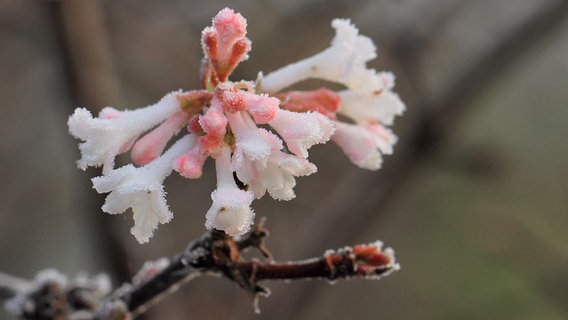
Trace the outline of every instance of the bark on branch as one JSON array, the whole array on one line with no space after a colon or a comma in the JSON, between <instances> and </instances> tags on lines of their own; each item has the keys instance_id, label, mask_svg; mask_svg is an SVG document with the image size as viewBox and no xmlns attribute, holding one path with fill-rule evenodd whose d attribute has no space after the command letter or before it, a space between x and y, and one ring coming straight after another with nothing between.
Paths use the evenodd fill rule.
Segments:
<instances>
[{"instance_id":1,"label":"bark on branch","mask_svg":"<svg viewBox=\"0 0 568 320\"><path fill-rule=\"evenodd\" d=\"M142 313L166 295L173 292L181 285L197 276L205 274L219 274L236 283L251 295L256 303L258 297L269 293L268 289L260 285L259 281L272 280L320 279L334 280L348 278L378 279L400 268L394 258L394 252L389 248L383 250L381 241L333 250L328 250L322 256L306 260L290 262L274 262L264 244L264 240L268 233L260 222L253 231L240 240L236 240L219 231L211 231L189 244L185 250L171 260L163 259L146 263L130 283L117 288L112 294L106 296L100 295L101 287L96 281L75 281L70 285L66 282L57 280L57 276L43 277L24 289L11 286L0 277L0 288L7 287L11 290L0 290L13 293L9 295L2 295L1 299L12 298L10 311L25 319L95 319L99 320L120 319L130 319ZM243 253L252 248L259 250L266 259L262 260L244 258Z\"/></svg>"}]
</instances>

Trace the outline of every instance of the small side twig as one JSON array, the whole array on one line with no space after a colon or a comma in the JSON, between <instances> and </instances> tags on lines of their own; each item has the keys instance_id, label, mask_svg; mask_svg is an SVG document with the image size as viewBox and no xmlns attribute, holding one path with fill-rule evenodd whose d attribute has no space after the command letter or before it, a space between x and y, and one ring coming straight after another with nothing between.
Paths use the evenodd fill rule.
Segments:
<instances>
[{"instance_id":1,"label":"small side twig","mask_svg":"<svg viewBox=\"0 0 568 320\"><path fill-rule=\"evenodd\" d=\"M130 319L142 313L166 295L175 291L178 287L197 276L205 274L216 274L221 275L236 283L253 297L255 308L259 296L268 294L270 290L260 285L259 281L274 280L320 279L334 280L348 278L378 279L400 268L394 258L394 252L389 248L383 250L381 241L334 250L328 250L321 257L291 262L275 262L271 260L246 259L242 253L250 248L256 248L267 258L271 257L263 242L268 233L260 222L256 228L242 239L236 240L222 232L213 230L208 232L198 239L190 243L184 251L171 260L165 259L146 263L130 283L120 287L111 294L103 298L100 281L76 281L70 285L66 281L58 280L59 276L39 277L35 287L14 289L14 294L6 297L17 297L17 308L12 308L12 312L26 319L34 319L31 315L57 314L57 319L94 319L101 320L120 319L125 320ZM41 302L55 298L57 303L47 304ZM84 303L84 293L90 293L88 303ZM83 295L78 297L75 293L81 291ZM41 310L47 306L54 310ZM82 303L77 303L77 297L81 298ZM99 300L93 302L93 296Z\"/></svg>"}]
</instances>

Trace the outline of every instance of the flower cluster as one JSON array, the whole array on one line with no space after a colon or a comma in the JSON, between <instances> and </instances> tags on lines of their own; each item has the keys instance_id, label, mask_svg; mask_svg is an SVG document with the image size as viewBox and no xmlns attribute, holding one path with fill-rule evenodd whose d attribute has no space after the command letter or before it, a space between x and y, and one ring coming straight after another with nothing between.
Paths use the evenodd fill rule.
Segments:
<instances>
[{"instance_id":1,"label":"flower cluster","mask_svg":"<svg viewBox=\"0 0 568 320\"><path fill-rule=\"evenodd\" d=\"M396 138L385 126L391 125L395 116L403 113L404 105L393 91L394 78L393 74L367 68L366 62L376 57L376 48L370 39L359 34L357 29L348 20L336 19L331 23L337 32L330 47L320 53L265 75L261 73L256 81L230 81L229 77L239 63L247 58L252 44L246 36L246 19L226 7L214 17L212 25L202 31L202 45L205 56L202 77L203 90L177 91L168 94L157 103L141 109L120 111L107 106L96 118L85 108L77 108L68 123L71 134L83 141L79 146L82 154L77 166L82 169L92 166L103 166L103 175L92 179L94 187L99 193L109 193L102 208L106 213L117 214L132 208L135 222L131 232L140 243L148 242L158 224L169 222L173 216L166 203L163 181L174 170L187 179L200 178L205 160L211 158L215 160L218 186L211 195L213 203L206 215L206 227L223 230L230 235L239 236L249 231L254 219L251 203L268 192L276 200L289 200L294 198L295 177L306 176L316 172L316 166L308 161L308 150L314 145L331 140L341 148L353 163L363 168L374 170L380 168L383 154L390 154ZM285 90L290 86L311 77L342 84L347 88L339 93L323 88L311 91ZM114 169L115 156L129 151L133 164ZM179 135L179 139L168 148L168 142Z\"/></svg>"}]
</instances>

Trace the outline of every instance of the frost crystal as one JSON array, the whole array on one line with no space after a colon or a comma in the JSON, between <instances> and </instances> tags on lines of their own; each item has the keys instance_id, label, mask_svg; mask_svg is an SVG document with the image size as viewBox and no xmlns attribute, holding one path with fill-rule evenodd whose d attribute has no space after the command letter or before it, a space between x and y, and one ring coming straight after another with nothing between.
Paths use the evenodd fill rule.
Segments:
<instances>
[{"instance_id":1,"label":"frost crystal","mask_svg":"<svg viewBox=\"0 0 568 320\"><path fill-rule=\"evenodd\" d=\"M101 210L111 214L121 213L131 208L134 214L134 227L130 230L140 243L148 242L158 225L169 222L174 215L167 206L163 182L174 171L187 178L196 179L201 177L205 160L212 158L216 161L217 187L211 195L213 202L206 215L206 227L218 229L237 237L246 233L254 222L254 212L251 208L252 200L268 193L277 200L292 200L295 196L296 178L317 172L317 167L307 160L311 146L332 140L342 149L352 162L363 168L374 170L380 168L383 154L390 154L397 138L386 128L406 107L393 91L394 75L368 68L365 63L376 57L376 48L370 38L363 36L349 20L336 19L331 23L336 32L329 48L313 56L287 66L252 81L231 82L228 78L240 62L248 58L252 43L246 36L247 19L227 7L213 18L212 25L203 30L201 42L205 56L201 76L203 89L169 93L157 103L144 108L120 111L107 106L95 118L86 108L77 108L68 120L69 132L80 140L81 159L77 162L80 168L103 166L103 175L92 179L94 188L100 193L109 193ZM282 91L288 87L309 78L317 78L345 85L346 90L335 92L326 88L309 91ZM115 156L129 151L133 163L114 169ZM167 148L172 139L178 140ZM182 138L175 137L182 130Z\"/></svg>"}]
</instances>

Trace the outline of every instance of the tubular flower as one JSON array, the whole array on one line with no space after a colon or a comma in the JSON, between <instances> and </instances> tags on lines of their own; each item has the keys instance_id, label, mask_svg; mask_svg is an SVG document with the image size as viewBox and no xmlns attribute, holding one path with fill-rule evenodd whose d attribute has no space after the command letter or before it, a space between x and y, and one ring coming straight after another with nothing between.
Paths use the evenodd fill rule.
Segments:
<instances>
[{"instance_id":1,"label":"tubular flower","mask_svg":"<svg viewBox=\"0 0 568 320\"><path fill-rule=\"evenodd\" d=\"M357 28L346 19L334 19L331 25L337 30L330 47L320 53L284 67L259 78L259 82L262 89L283 98L283 108L294 111L301 110L305 112L311 110L318 111L334 121L337 129L332 139L344 152L354 164L366 169L377 170L382 166L382 155L392 153L392 147L397 141L396 136L383 126L392 125L395 115L401 115L406 107L395 92L391 92L394 85L394 75L389 72L377 72L366 67L366 62L376 57L376 47L368 37L360 35ZM347 89L333 95L327 90L318 90L310 92L302 92L290 91L286 93L277 92L295 83L312 78L321 79L345 85ZM345 123L337 120L336 113L343 116L354 123ZM289 145L288 148L293 152L300 151ZM305 155L304 151L299 154Z\"/></svg>"},{"instance_id":2,"label":"tubular flower","mask_svg":"<svg viewBox=\"0 0 568 320\"><path fill-rule=\"evenodd\" d=\"M133 209L135 225L130 231L140 243L148 242L159 223L163 224L169 222L173 216L166 203L163 181L171 172L173 168L173 160L178 156L192 147L195 143L195 135L188 135L180 139L161 156L141 167L135 167L131 164L115 169L103 176L92 178L94 188L100 193L110 192L102 208L103 211L112 214L122 213L129 208Z\"/></svg>"},{"instance_id":3,"label":"tubular flower","mask_svg":"<svg viewBox=\"0 0 568 320\"><path fill-rule=\"evenodd\" d=\"M157 103L144 108L120 111L110 107L103 109L96 118L86 108L77 108L68 121L70 134L83 141L78 145L82 155L77 165L82 168L103 166L102 176L92 178L94 188L100 193L109 193L101 210L111 214L121 213L131 208L134 214L134 227L130 230L140 243L148 242L159 223L169 222L173 216L166 203L163 182L174 171L187 178L196 179L202 175L205 161L209 158L215 159L218 186L211 195L212 205L206 215L205 227L222 230L232 236L238 237L246 233L254 222L254 212L251 207L254 198L260 198L267 193L277 200L290 200L295 197L296 178L317 172L317 167L308 160L308 151L312 146L332 140L360 167L374 170L380 167L383 154L390 154L396 138L385 126L391 125L395 116L403 113L404 105L392 89L395 80L392 74L367 68L365 64L376 56L375 46L369 38L362 36L348 20L336 19L331 23L337 32L329 48L313 56L275 71L252 81L230 81L229 77L240 62L248 58L252 43L246 36L247 19L227 7L213 18L212 25L203 30L201 44L205 56L201 75L202 89L169 93ZM312 91L281 91L291 85L309 78L317 78L343 84L347 90L337 92L324 88ZM115 157L129 151L133 163L114 169ZM338 114L348 122L338 121ZM181 131L182 138L176 138Z\"/></svg>"},{"instance_id":4,"label":"tubular flower","mask_svg":"<svg viewBox=\"0 0 568 320\"><path fill-rule=\"evenodd\" d=\"M118 111L111 108L104 108L98 118L93 118L91 113L86 108L77 108L68 121L69 130L72 135L84 141L79 145L82 156L77 165L83 170L90 166L98 166L103 165L103 172L107 172L113 169L115 157L124 150L128 150L138 136L171 117L180 111L180 105L175 92L167 95L157 103L148 107L131 111L130 110Z\"/></svg>"},{"instance_id":5,"label":"tubular flower","mask_svg":"<svg viewBox=\"0 0 568 320\"><path fill-rule=\"evenodd\" d=\"M217 184L217 189L211 195L213 203L206 215L206 226L208 229L213 228L223 230L228 234L232 236L239 236L249 231L254 219L254 213L250 206L254 197L251 191L240 190L233 178L232 170L230 169L231 163L230 147L226 146L222 148L220 153L216 160Z\"/></svg>"}]
</instances>

